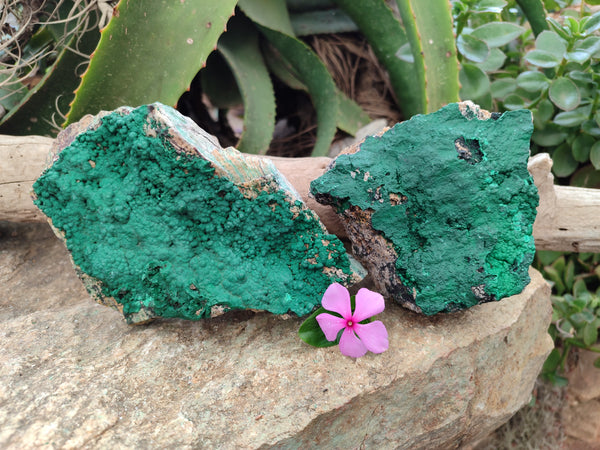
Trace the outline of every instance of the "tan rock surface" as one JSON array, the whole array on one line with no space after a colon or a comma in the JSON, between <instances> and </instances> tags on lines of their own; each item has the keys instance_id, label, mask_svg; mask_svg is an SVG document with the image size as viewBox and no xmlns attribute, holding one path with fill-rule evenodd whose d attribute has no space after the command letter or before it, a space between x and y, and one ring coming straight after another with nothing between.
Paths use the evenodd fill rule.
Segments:
<instances>
[{"instance_id":1,"label":"tan rock surface","mask_svg":"<svg viewBox=\"0 0 600 450\"><path fill-rule=\"evenodd\" d=\"M265 313L241 312L203 321L159 320L147 326L127 326L118 312L91 301L71 268L67 252L45 224L0 224L0 362L0 448L250 448L274 446L280 448L414 448L453 448L492 431L529 400L533 383L552 344L546 332L551 312L548 286L537 272L531 271L532 282L522 294L496 303L488 303L459 313L427 318L390 303L381 317L390 334L390 350L380 355L371 355L355 360L342 356L336 348L316 349L303 344L296 335L301 319L285 319Z\"/></svg>"}]
</instances>

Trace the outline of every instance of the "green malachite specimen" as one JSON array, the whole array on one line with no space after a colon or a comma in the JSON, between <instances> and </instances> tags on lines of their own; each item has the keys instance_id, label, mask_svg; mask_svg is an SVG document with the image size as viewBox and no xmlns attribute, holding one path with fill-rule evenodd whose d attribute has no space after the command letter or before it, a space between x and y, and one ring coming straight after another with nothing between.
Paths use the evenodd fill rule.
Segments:
<instances>
[{"instance_id":1,"label":"green malachite specimen","mask_svg":"<svg viewBox=\"0 0 600 450\"><path fill-rule=\"evenodd\" d=\"M319 202L334 205L342 218L352 242L355 255L363 261L383 294L394 298L404 306L427 315L461 310L483 302L497 300L519 293L529 283L528 269L535 251L532 230L538 202L537 190L527 169L530 137L533 129L530 111L523 110L491 115L469 102L458 104L451 104L432 114L415 116L411 120L398 124L381 136L367 138L354 153L339 155L325 174L311 183L311 191Z\"/></svg>"},{"instance_id":2,"label":"green malachite specimen","mask_svg":"<svg viewBox=\"0 0 600 450\"><path fill-rule=\"evenodd\" d=\"M258 309L280 314L291 312L301 315L308 313L319 303L322 294L332 282L350 283L356 281L342 243L334 236L327 233L315 213L307 209L296 192L270 161L242 154L233 148L223 149L191 121L165 105L155 104L134 109L124 108L96 118L79 134L80 129L66 129L62 137L63 144L53 163L34 184L35 203L51 220L54 227L63 237L86 286L99 302L119 308L130 323L139 323L155 317L176 317L195 320L230 309Z\"/></svg>"}]
</instances>

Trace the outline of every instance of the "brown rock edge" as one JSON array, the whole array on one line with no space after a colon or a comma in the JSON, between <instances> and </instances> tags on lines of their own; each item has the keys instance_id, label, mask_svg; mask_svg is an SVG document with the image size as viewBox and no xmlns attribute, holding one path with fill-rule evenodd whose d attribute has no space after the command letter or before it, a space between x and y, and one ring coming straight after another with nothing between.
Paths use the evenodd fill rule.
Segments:
<instances>
[{"instance_id":1,"label":"brown rock edge","mask_svg":"<svg viewBox=\"0 0 600 450\"><path fill-rule=\"evenodd\" d=\"M550 289L538 272L531 270L531 281L522 294L453 314L427 318L390 303L380 318L388 329L391 345L387 352L354 360L341 355L336 347L318 350L303 343L296 335L301 319L284 319L267 313L239 312L204 321L158 320L149 326L129 327L115 311L92 302L72 270L66 250L47 225L2 223L0 227L0 405L0 448L176 448L308 448L454 448L488 434L529 401L533 384L552 345L547 329L551 316Z\"/></svg>"}]
</instances>

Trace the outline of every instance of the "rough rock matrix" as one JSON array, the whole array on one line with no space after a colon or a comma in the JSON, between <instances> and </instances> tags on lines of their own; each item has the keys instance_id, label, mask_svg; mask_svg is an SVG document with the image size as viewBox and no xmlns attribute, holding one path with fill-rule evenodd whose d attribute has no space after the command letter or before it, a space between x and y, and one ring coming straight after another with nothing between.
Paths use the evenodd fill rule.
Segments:
<instances>
[{"instance_id":1,"label":"rough rock matrix","mask_svg":"<svg viewBox=\"0 0 600 450\"><path fill-rule=\"evenodd\" d=\"M280 314L291 312L301 315L311 311L328 285L335 281L346 283L353 279L349 260L340 241L325 230L315 213L306 208L293 188L268 160L243 155L235 149L223 149L194 124L171 108L157 104L132 109L127 107L93 119L82 134L78 129L66 130L67 148L57 150L53 163L34 185L37 206L48 216L64 240L87 288L99 301L121 309L129 322L142 322L156 316L198 319L230 309L258 309Z\"/></svg>"},{"instance_id":2,"label":"rough rock matrix","mask_svg":"<svg viewBox=\"0 0 600 450\"><path fill-rule=\"evenodd\" d=\"M530 137L533 129L530 112L524 110L509 112L502 115L486 113L470 102L449 105L432 114L418 116L397 125L380 136L367 138L353 153L343 154L334 160L326 173L311 183L311 192L319 202L333 205L341 217L353 245L354 253L366 266L383 294L394 298L406 307L427 315L464 309L484 302L501 299L519 293L529 281L528 270L535 250L532 229L538 202L537 190L527 169Z\"/></svg>"},{"instance_id":3,"label":"rough rock matrix","mask_svg":"<svg viewBox=\"0 0 600 450\"><path fill-rule=\"evenodd\" d=\"M303 319L248 311L232 311L210 320L194 321L156 319L152 324L133 327L114 319L114 312L93 302L71 269L68 253L46 224L0 224L0 417L0 449L253 449L257 448L390 449L455 449L487 435L530 401L533 385L553 344L547 332L551 315L550 288L538 272L531 270L532 281L521 294L504 301L487 303L452 315L421 316L391 303L379 317L389 331L390 350L355 360L342 355L337 347L315 348L303 343L296 334Z\"/></svg>"}]
</instances>

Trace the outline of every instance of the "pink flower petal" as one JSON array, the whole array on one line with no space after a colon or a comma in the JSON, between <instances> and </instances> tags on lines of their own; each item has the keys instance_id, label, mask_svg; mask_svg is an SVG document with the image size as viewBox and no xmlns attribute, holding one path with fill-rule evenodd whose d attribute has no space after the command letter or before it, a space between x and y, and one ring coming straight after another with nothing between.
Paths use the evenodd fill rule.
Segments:
<instances>
[{"instance_id":1,"label":"pink flower petal","mask_svg":"<svg viewBox=\"0 0 600 450\"><path fill-rule=\"evenodd\" d=\"M327 313L323 313L316 316L316 319L327 340L330 341L335 341L340 330L345 327L346 322L345 319L337 317Z\"/></svg>"},{"instance_id":2,"label":"pink flower petal","mask_svg":"<svg viewBox=\"0 0 600 450\"><path fill-rule=\"evenodd\" d=\"M360 338L365 348L374 353L381 353L388 349L389 345L388 337L388 333L384 325L381 321L375 321L367 324L359 324L355 325L355 329L356 333ZM341 346L341 340L340 342L340 348Z\"/></svg>"},{"instance_id":3,"label":"pink flower petal","mask_svg":"<svg viewBox=\"0 0 600 450\"><path fill-rule=\"evenodd\" d=\"M338 313L348 320L351 316L351 310L350 295L347 289L339 283L333 283L328 287L323 296L322 301L322 305L326 310Z\"/></svg>"},{"instance_id":4,"label":"pink flower petal","mask_svg":"<svg viewBox=\"0 0 600 450\"><path fill-rule=\"evenodd\" d=\"M367 349L363 343L355 334L352 330L345 329L340 340L339 346L341 353L347 356L357 358L363 356L367 351Z\"/></svg>"},{"instance_id":5,"label":"pink flower petal","mask_svg":"<svg viewBox=\"0 0 600 450\"><path fill-rule=\"evenodd\" d=\"M355 299L356 304L353 316L354 321L360 322L375 315L380 313L384 310L385 306L384 298L381 294L371 291L365 288L361 288L358 292Z\"/></svg>"}]
</instances>

